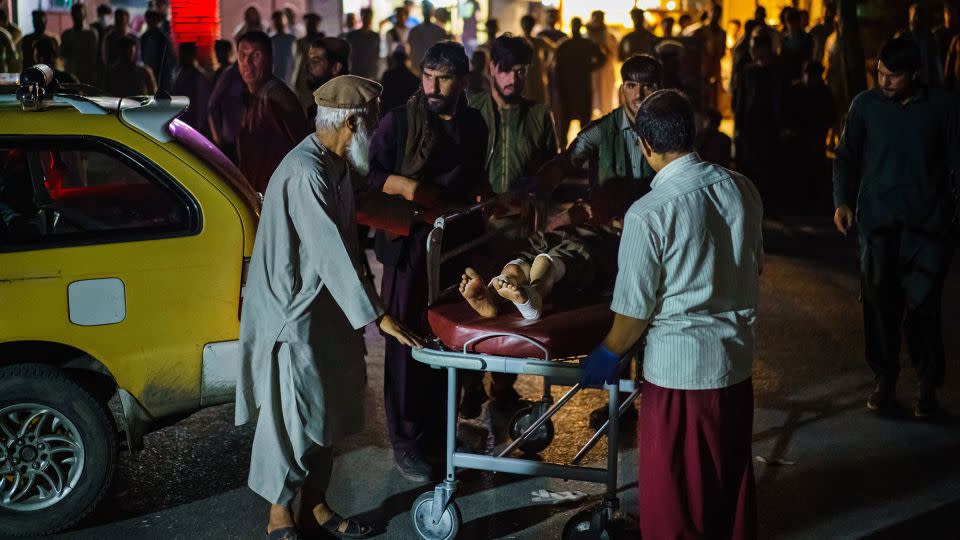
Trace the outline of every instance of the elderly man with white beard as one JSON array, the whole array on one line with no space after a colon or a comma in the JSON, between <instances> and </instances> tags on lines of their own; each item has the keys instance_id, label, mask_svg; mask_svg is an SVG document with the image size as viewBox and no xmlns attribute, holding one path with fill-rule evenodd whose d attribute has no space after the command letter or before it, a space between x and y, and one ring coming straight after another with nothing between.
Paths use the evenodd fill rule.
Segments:
<instances>
[{"instance_id":1,"label":"elderly man with white beard","mask_svg":"<svg viewBox=\"0 0 960 540\"><path fill-rule=\"evenodd\" d=\"M363 428L366 378L361 329L375 320L382 331L408 346L421 346L420 340L386 312L371 283L361 277L356 225L358 214L369 224L403 234L409 230L417 209L409 201L387 200L385 194L361 193L351 168L364 175L368 166L369 135L379 115L378 98L383 88L376 82L353 76L339 76L319 88L314 95L318 108L315 133L308 136L284 158L271 179L266 192L243 305L240 336L241 366L236 402L236 422L239 426L257 418L248 484L253 491L272 503L266 537L273 540L298 540L306 530L321 527L341 538L365 538L372 527L354 519L344 519L329 507L325 497L333 462L332 446ZM296 523L293 503L299 493L302 510Z\"/></svg>"}]
</instances>

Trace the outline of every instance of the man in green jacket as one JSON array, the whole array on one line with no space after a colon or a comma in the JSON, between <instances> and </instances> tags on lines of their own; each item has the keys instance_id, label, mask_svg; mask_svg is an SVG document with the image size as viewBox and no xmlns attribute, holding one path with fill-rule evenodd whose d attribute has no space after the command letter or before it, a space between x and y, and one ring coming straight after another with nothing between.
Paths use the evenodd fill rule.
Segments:
<instances>
[{"instance_id":1,"label":"man in green jacket","mask_svg":"<svg viewBox=\"0 0 960 540\"><path fill-rule=\"evenodd\" d=\"M474 95L468 98L469 106L481 112L488 129L488 146L485 168L493 192L500 194L512 191L521 192L538 190L540 169L557 156L558 146L554 122L550 109L544 104L531 101L523 97L527 75L533 59L533 49L523 37L503 34L490 44L490 63L489 70L492 87L491 91ZM512 408L519 404L519 395L513 387L517 375L493 374L491 395L499 405ZM463 409L464 415L469 417L480 413L480 406L486 398L481 377L464 377L465 395Z\"/></svg>"},{"instance_id":2,"label":"man in green jacket","mask_svg":"<svg viewBox=\"0 0 960 540\"><path fill-rule=\"evenodd\" d=\"M549 108L544 104L531 101L523 97L527 76L533 57L533 50L525 38L505 34L495 39L490 48L491 61L489 68L493 87L491 91L471 96L468 100L470 106L480 111L488 127L488 153L485 166L493 191L498 194L533 187L541 167L557 155L558 147L554 122Z\"/></svg>"}]
</instances>

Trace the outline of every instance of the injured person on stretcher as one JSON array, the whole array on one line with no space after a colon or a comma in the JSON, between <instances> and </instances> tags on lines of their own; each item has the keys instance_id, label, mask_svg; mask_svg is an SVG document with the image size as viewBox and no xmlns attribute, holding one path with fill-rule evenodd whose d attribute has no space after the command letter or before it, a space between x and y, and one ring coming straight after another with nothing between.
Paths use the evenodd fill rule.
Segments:
<instances>
[{"instance_id":1,"label":"injured person on stretcher","mask_svg":"<svg viewBox=\"0 0 960 540\"><path fill-rule=\"evenodd\" d=\"M481 316L487 318L497 317L504 303L512 303L525 320L539 319L543 313L545 301L554 294L574 295L588 291L602 296L611 294L616 278L618 249L622 222L614 219L609 225L566 225L544 232L536 232L526 239L528 246L520 251L515 258L505 264L500 274L487 282L472 268L466 268L462 274L459 290L472 308Z\"/></svg>"}]
</instances>

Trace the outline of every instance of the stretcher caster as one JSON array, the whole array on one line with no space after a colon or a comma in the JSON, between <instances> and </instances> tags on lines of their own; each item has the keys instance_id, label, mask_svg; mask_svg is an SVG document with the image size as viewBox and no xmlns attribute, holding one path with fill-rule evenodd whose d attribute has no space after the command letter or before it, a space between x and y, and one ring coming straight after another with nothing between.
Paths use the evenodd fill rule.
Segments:
<instances>
[{"instance_id":1,"label":"stretcher caster","mask_svg":"<svg viewBox=\"0 0 960 540\"><path fill-rule=\"evenodd\" d=\"M562 535L562 540L610 540L614 538L609 529L608 522L605 514L605 510L598 509L580 511L572 517L565 525Z\"/></svg>"},{"instance_id":2,"label":"stretcher caster","mask_svg":"<svg viewBox=\"0 0 960 540\"><path fill-rule=\"evenodd\" d=\"M510 435L513 440L519 439L523 433L527 429L551 407L549 403L540 402L520 409L514 414L510 421ZM547 448L553 440L555 432L552 420L548 420L518 445L519 449L528 454L536 454Z\"/></svg>"},{"instance_id":3,"label":"stretcher caster","mask_svg":"<svg viewBox=\"0 0 960 540\"><path fill-rule=\"evenodd\" d=\"M411 508L411 517L414 528L421 540L453 540L457 536L462 520L461 512L455 502L450 501L440 514L436 517L434 512L435 492L428 492L418 497Z\"/></svg>"}]
</instances>

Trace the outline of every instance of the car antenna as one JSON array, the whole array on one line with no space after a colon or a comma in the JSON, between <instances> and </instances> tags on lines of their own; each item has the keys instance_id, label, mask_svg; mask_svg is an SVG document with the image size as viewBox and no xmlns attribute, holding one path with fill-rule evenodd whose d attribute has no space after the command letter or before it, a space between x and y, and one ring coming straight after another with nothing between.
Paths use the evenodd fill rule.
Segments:
<instances>
[{"instance_id":1,"label":"car antenna","mask_svg":"<svg viewBox=\"0 0 960 540\"><path fill-rule=\"evenodd\" d=\"M158 84L158 88L153 98L158 101L162 100L169 101L172 99L172 95ZM165 61L170 42L166 41L164 44L161 56L161 61L159 65L161 71L165 69ZM162 78L162 74L158 74L158 77Z\"/></svg>"}]
</instances>

